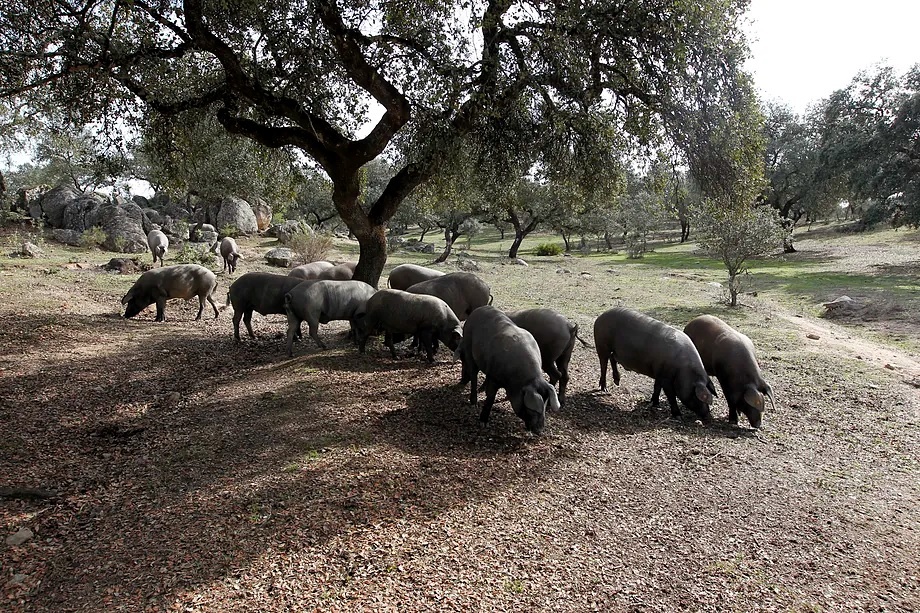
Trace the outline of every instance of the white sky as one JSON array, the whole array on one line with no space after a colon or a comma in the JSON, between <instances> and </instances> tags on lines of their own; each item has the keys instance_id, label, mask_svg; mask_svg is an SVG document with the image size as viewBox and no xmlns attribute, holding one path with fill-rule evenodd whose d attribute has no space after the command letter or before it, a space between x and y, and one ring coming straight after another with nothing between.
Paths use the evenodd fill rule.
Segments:
<instances>
[{"instance_id":1,"label":"white sky","mask_svg":"<svg viewBox=\"0 0 920 613\"><path fill-rule=\"evenodd\" d=\"M857 72L884 60L902 74L914 64L920 62L920 0L752 0L747 17L749 23L747 29L752 56L746 66L764 100L780 100L799 113L804 112L809 105L848 85Z\"/></svg>"}]
</instances>

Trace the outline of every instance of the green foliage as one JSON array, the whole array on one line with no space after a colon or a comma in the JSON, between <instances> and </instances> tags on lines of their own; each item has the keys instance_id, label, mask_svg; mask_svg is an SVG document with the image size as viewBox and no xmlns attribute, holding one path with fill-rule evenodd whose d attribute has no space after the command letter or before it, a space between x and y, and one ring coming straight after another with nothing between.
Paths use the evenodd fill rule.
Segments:
<instances>
[{"instance_id":1,"label":"green foliage","mask_svg":"<svg viewBox=\"0 0 920 613\"><path fill-rule=\"evenodd\" d=\"M539 243L535 249L535 254L538 256L557 256L563 253L563 247L556 243Z\"/></svg>"},{"instance_id":2,"label":"green foliage","mask_svg":"<svg viewBox=\"0 0 920 613\"><path fill-rule=\"evenodd\" d=\"M240 233L237 227L231 224L227 224L219 229L219 235L223 237L238 237Z\"/></svg>"},{"instance_id":3,"label":"green foliage","mask_svg":"<svg viewBox=\"0 0 920 613\"><path fill-rule=\"evenodd\" d=\"M79 241L81 246L85 248L96 248L100 247L105 243L107 236L103 229L98 226L94 226L83 231Z\"/></svg>"},{"instance_id":4,"label":"green foliage","mask_svg":"<svg viewBox=\"0 0 920 613\"><path fill-rule=\"evenodd\" d=\"M293 169L296 163L289 151L265 147L247 138L229 133L208 112L187 112L171 117L151 114L141 127L141 141L136 155L147 179L160 186L176 193L195 193L206 198L216 198L229 193L244 195L248 198L262 198L272 203L273 209L284 210L293 199L297 176Z\"/></svg>"},{"instance_id":5,"label":"green foliage","mask_svg":"<svg viewBox=\"0 0 920 613\"><path fill-rule=\"evenodd\" d=\"M762 207L737 207L721 206L709 200L701 220L703 226L699 244L708 254L721 260L729 275L728 286L731 306L735 306L740 288L740 276L747 271L747 263L751 258L770 252L781 243L784 233L775 210Z\"/></svg>"},{"instance_id":6,"label":"green foliage","mask_svg":"<svg viewBox=\"0 0 920 613\"><path fill-rule=\"evenodd\" d=\"M324 259L331 250L334 244L333 238L331 235L318 232L298 232L289 239L287 246L295 253L299 256L303 263L308 263Z\"/></svg>"},{"instance_id":7,"label":"green foliage","mask_svg":"<svg viewBox=\"0 0 920 613\"><path fill-rule=\"evenodd\" d=\"M174 256L176 263L187 264L198 264L208 267L214 265L217 261L215 255L205 246L200 246L197 244L189 242L185 242L180 250Z\"/></svg>"},{"instance_id":8,"label":"green foliage","mask_svg":"<svg viewBox=\"0 0 920 613\"><path fill-rule=\"evenodd\" d=\"M833 180L841 200L874 200L877 204L871 213L878 215L880 207L887 211L886 219L894 225L920 226L920 139L916 138L920 130L920 63L899 79L892 68L884 66L859 73L849 87L833 93L821 107L821 153L827 175Z\"/></svg>"}]
</instances>

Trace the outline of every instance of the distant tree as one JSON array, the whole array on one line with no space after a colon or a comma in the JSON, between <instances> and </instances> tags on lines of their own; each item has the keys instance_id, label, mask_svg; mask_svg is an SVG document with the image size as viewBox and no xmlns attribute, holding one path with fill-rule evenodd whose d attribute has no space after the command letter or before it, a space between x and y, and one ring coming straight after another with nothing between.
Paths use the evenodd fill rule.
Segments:
<instances>
[{"instance_id":1,"label":"distant tree","mask_svg":"<svg viewBox=\"0 0 920 613\"><path fill-rule=\"evenodd\" d=\"M850 202L873 202L865 211L875 219L886 219L895 225L920 225L920 139L916 138L920 130L920 65L916 65L900 79L891 67L883 66L859 73L848 87L834 92L822 105L821 155L830 175L837 179L837 193Z\"/></svg>"},{"instance_id":2,"label":"distant tree","mask_svg":"<svg viewBox=\"0 0 920 613\"><path fill-rule=\"evenodd\" d=\"M355 277L376 284L386 259L385 226L408 195L435 174L446 157L469 137L499 157L532 159L535 152L546 167L564 166L588 182L612 140L620 143L619 150L663 140L675 143L707 190L719 191L749 170L743 151L757 149L751 137L753 91L741 67L747 52L740 25L748 0L642 1L536 5L509 0L470 3L460 12L456 4L409 1L402 4L290 0L201 2L99 1L72 8L66 3L7 0L0 26L0 97L23 99L35 110L67 109L79 124L99 118L115 132L152 112L170 118L195 110L227 130L273 149L293 147L315 160L332 182L335 207L360 244L361 254ZM362 199L361 168L373 160L401 154L380 196L373 200ZM365 126L372 104L383 109L378 119Z\"/></svg>"},{"instance_id":3,"label":"distant tree","mask_svg":"<svg viewBox=\"0 0 920 613\"><path fill-rule=\"evenodd\" d=\"M247 198L262 198L271 203L273 210L283 212L294 199L300 175L297 162L289 149L269 149L245 137L230 133L211 115L200 112L187 112L176 116L154 115L143 124L137 156L140 161L141 177L160 190L180 196L190 193L210 199L232 194Z\"/></svg>"},{"instance_id":4,"label":"distant tree","mask_svg":"<svg viewBox=\"0 0 920 613\"><path fill-rule=\"evenodd\" d=\"M296 181L295 195L289 210L289 216L305 219L317 229L322 229L334 224L334 220L337 219L338 213L332 201L332 184L322 172L311 168L304 168Z\"/></svg>"},{"instance_id":5,"label":"distant tree","mask_svg":"<svg viewBox=\"0 0 920 613\"><path fill-rule=\"evenodd\" d=\"M699 241L702 248L711 255L720 259L728 272L728 286L730 306L737 306L737 297L741 288L741 275L747 271L749 259L767 253L778 247L784 234L776 211L763 207L741 206L721 206L710 201L706 205L701 221L702 231Z\"/></svg>"}]
</instances>

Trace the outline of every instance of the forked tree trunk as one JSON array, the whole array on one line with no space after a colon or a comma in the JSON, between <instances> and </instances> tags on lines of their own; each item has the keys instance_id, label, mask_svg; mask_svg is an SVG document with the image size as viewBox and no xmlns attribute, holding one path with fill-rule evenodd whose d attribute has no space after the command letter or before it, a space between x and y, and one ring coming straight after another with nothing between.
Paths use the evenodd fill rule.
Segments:
<instances>
[{"instance_id":1,"label":"forked tree trunk","mask_svg":"<svg viewBox=\"0 0 920 613\"><path fill-rule=\"evenodd\" d=\"M570 252L571 249L570 244L570 236L564 231L560 231L560 233L563 239L565 247L565 252Z\"/></svg>"}]
</instances>

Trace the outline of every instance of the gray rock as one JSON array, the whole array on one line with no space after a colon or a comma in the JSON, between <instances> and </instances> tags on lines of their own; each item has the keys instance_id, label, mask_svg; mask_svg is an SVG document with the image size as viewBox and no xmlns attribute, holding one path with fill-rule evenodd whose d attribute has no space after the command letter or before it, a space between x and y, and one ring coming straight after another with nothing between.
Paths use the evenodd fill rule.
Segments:
<instances>
[{"instance_id":1,"label":"gray rock","mask_svg":"<svg viewBox=\"0 0 920 613\"><path fill-rule=\"evenodd\" d=\"M15 573L6 585L6 586L11 588L23 586L25 581L28 577L28 575L21 573Z\"/></svg>"},{"instance_id":2,"label":"gray rock","mask_svg":"<svg viewBox=\"0 0 920 613\"><path fill-rule=\"evenodd\" d=\"M410 251L421 253L434 253L434 244L430 243L416 242L411 244L407 244L406 249Z\"/></svg>"},{"instance_id":3,"label":"gray rock","mask_svg":"<svg viewBox=\"0 0 920 613\"><path fill-rule=\"evenodd\" d=\"M12 546L18 546L23 544L32 538L34 534L29 528L20 528L19 530L5 539L5 544Z\"/></svg>"},{"instance_id":4,"label":"gray rock","mask_svg":"<svg viewBox=\"0 0 920 613\"><path fill-rule=\"evenodd\" d=\"M19 250L18 255L25 257L34 258L44 254L44 253L38 246L31 242L27 241L21 245Z\"/></svg>"},{"instance_id":5,"label":"gray rock","mask_svg":"<svg viewBox=\"0 0 920 613\"><path fill-rule=\"evenodd\" d=\"M132 201L136 204L143 209L147 209L153 207L149 199L141 195L132 195Z\"/></svg>"},{"instance_id":6,"label":"gray rock","mask_svg":"<svg viewBox=\"0 0 920 613\"><path fill-rule=\"evenodd\" d=\"M65 229L54 229L52 233L54 240L63 244L74 246L81 246L81 241L82 233L75 230Z\"/></svg>"},{"instance_id":7,"label":"gray rock","mask_svg":"<svg viewBox=\"0 0 920 613\"><path fill-rule=\"evenodd\" d=\"M250 204L255 215L258 231L262 232L271 226L273 211L266 201L260 198L257 198L250 201Z\"/></svg>"},{"instance_id":8,"label":"gray rock","mask_svg":"<svg viewBox=\"0 0 920 613\"><path fill-rule=\"evenodd\" d=\"M163 217L163 222L160 229L166 234L186 242L189 238L189 230L190 228L187 222L177 220L167 215Z\"/></svg>"},{"instance_id":9,"label":"gray rock","mask_svg":"<svg viewBox=\"0 0 920 613\"><path fill-rule=\"evenodd\" d=\"M234 196L225 196L216 201L207 202L200 208L196 220L204 222L213 226L218 230L231 226L236 229L238 233L245 235L255 234L258 230L258 226L254 211L247 201Z\"/></svg>"},{"instance_id":10,"label":"gray rock","mask_svg":"<svg viewBox=\"0 0 920 613\"><path fill-rule=\"evenodd\" d=\"M67 205L82 194L76 191L70 186L63 185L54 188L43 195L38 204L39 211L35 211L35 207L30 207L29 214L34 218L45 218L53 229L62 227L63 221L64 211Z\"/></svg>"},{"instance_id":11,"label":"gray rock","mask_svg":"<svg viewBox=\"0 0 920 613\"><path fill-rule=\"evenodd\" d=\"M290 267L293 260L293 254L291 250L283 247L279 247L271 250L265 254L265 259L269 265L281 267Z\"/></svg>"},{"instance_id":12,"label":"gray rock","mask_svg":"<svg viewBox=\"0 0 920 613\"><path fill-rule=\"evenodd\" d=\"M165 217L160 212L155 209L148 207L141 207L143 212L151 223L162 227Z\"/></svg>"},{"instance_id":13,"label":"gray rock","mask_svg":"<svg viewBox=\"0 0 920 613\"><path fill-rule=\"evenodd\" d=\"M51 190L51 186L47 185L39 185L31 188L21 188L17 193L17 197L16 202L12 205L12 210L28 214L33 207L40 212L40 202L45 193Z\"/></svg>"},{"instance_id":14,"label":"gray rock","mask_svg":"<svg viewBox=\"0 0 920 613\"><path fill-rule=\"evenodd\" d=\"M99 194L90 194L88 195L81 195L67 203L63 211L60 227L64 229L82 232L98 224L98 220L99 210L106 202L105 198Z\"/></svg>"},{"instance_id":15,"label":"gray rock","mask_svg":"<svg viewBox=\"0 0 920 613\"><path fill-rule=\"evenodd\" d=\"M140 270L140 264L136 258L112 258L108 263L103 266L104 270L113 271L122 274L127 274L134 273Z\"/></svg>"},{"instance_id":16,"label":"gray rock","mask_svg":"<svg viewBox=\"0 0 920 613\"><path fill-rule=\"evenodd\" d=\"M106 234L106 239L103 245L107 250L124 253L142 253L147 251L146 233L143 228L149 224L140 208L135 203L128 203L121 205L111 202L99 207L96 219L97 223Z\"/></svg>"},{"instance_id":17,"label":"gray rock","mask_svg":"<svg viewBox=\"0 0 920 613\"><path fill-rule=\"evenodd\" d=\"M275 235L282 244L288 244L294 235L304 233L312 234L313 232L312 228L308 224L301 220L287 220L275 229Z\"/></svg>"},{"instance_id":18,"label":"gray rock","mask_svg":"<svg viewBox=\"0 0 920 613\"><path fill-rule=\"evenodd\" d=\"M458 258L457 263L457 268L464 271L471 272L478 272L482 270L476 261L468 258Z\"/></svg>"}]
</instances>

